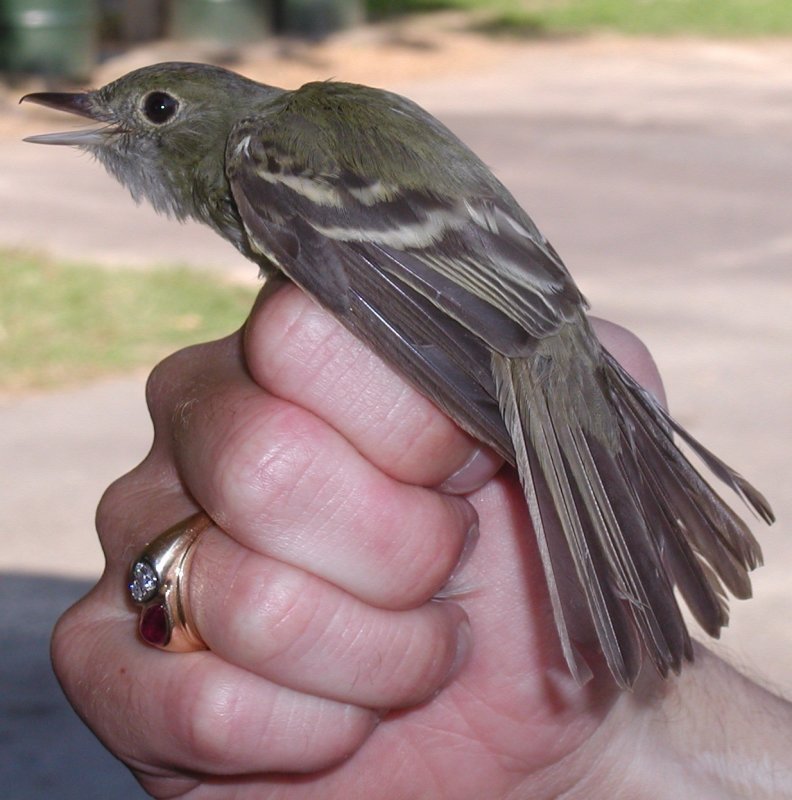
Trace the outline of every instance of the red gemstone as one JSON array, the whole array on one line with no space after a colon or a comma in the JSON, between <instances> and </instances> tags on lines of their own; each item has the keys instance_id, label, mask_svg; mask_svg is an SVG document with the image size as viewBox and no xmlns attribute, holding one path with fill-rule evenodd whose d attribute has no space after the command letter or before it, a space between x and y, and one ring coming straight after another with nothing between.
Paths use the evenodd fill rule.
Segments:
<instances>
[{"instance_id":1,"label":"red gemstone","mask_svg":"<svg viewBox=\"0 0 792 800\"><path fill-rule=\"evenodd\" d=\"M167 645L170 638L170 628L166 611L164 605L160 603L155 603L145 609L141 615L139 623L139 630L141 637L148 643L160 647Z\"/></svg>"}]
</instances>

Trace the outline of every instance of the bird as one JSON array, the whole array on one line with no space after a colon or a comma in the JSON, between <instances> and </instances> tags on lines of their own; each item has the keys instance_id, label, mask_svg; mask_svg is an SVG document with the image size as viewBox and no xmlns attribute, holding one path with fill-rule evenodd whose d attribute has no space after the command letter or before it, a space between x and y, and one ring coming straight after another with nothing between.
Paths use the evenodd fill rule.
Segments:
<instances>
[{"instance_id":1,"label":"bird","mask_svg":"<svg viewBox=\"0 0 792 800\"><path fill-rule=\"evenodd\" d=\"M94 91L29 93L21 99L91 119L91 128L27 137L33 143L75 146L91 153L140 201L178 220L192 218L208 225L259 266L262 277L291 281L311 296L465 430L517 470L535 535L561 651L570 673L581 686L593 676L588 653L595 642L617 687L631 689L647 659L664 678L694 659L692 643L676 592L706 633L716 638L728 621L728 592L739 599L751 596L750 571L762 562L761 548L749 528L690 461L689 452L768 524L775 519L765 496L686 431L657 400L627 373L597 338L587 315L588 304L556 250L493 172L444 124L411 100L385 90L337 81L314 81L292 91L263 84L215 65L169 62L139 68Z\"/></svg>"}]
</instances>

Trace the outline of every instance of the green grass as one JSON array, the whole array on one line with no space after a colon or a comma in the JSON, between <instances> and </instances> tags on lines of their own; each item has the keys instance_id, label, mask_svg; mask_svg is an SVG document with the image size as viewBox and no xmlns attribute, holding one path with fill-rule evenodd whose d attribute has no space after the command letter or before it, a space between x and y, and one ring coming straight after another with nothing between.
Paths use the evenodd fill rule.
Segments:
<instances>
[{"instance_id":1,"label":"green grass","mask_svg":"<svg viewBox=\"0 0 792 800\"><path fill-rule=\"evenodd\" d=\"M688 33L722 36L764 35L788 33L792 30L792 4L787 0L574 0L570 2L543 3L546 7L540 14L548 28L569 31L603 28L636 34L669 34Z\"/></svg>"},{"instance_id":2,"label":"green grass","mask_svg":"<svg viewBox=\"0 0 792 800\"><path fill-rule=\"evenodd\" d=\"M250 288L229 285L206 273L184 268L162 268L150 270L108 269L90 265L66 264L26 253L0 250L0 390L52 387L140 367L150 367L167 354L186 345L223 336L239 327L248 313L257 289L252 276Z\"/></svg>"},{"instance_id":3,"label":"green grass","mask_svg":"<svg viewBox=\"0 0 792 800\"><path fill-rule=\"evenodd\" d=\"M792 0L368 0L373 16L397 13L410 13L442 9L461 9L488 12L488 19L480 27L493 32L531 35L583 33L601 30L616 31L629 34L653 34L660 35L689 34L730 37L787 35L792 33Z\"/></svg>"}]
</instances>

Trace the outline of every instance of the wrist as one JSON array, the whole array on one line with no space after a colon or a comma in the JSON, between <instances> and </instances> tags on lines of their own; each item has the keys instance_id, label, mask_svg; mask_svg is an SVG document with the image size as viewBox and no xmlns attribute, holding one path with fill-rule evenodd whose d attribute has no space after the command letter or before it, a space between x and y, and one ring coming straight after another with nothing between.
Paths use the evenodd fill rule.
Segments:
<instances>
[{"instance_id":1,"label":"wrist","mask_svg":"<svg viewBox=\"0 0 792 800\"><path fill-rule=\"evenodd\" d=\"M583 752L578 754L589 769L568 796L572 800L618 800L675 800L681 797L694 797L698 800L729 800L749 797L755 800L792 797L792 705L755 684L697 643L695 663L687 665L680 676L663 681L646 669L633 691L623 693Z\"/></svg>"},{"instance_id":2,"label":"wrist","mask_svg":"<svg viewBox=\"0 0 792 800\"><path fill-rule=\"evenodd\" d=\"M698 658L694 664L685 665L682 674L663 681L648 665L633 691L622 694L599 732L601 746L605 749L599 769L595 769L590 777L590 784L578 797L641 800L677 800L681 797L694 797L698 800L730 800L744 795L732 794L719 775L715 774L704 753L711 742L706 726L721 724L711 718L718 713L710 709L702 692L703 673L712 667Z\"/></svg>"}]
</instances>

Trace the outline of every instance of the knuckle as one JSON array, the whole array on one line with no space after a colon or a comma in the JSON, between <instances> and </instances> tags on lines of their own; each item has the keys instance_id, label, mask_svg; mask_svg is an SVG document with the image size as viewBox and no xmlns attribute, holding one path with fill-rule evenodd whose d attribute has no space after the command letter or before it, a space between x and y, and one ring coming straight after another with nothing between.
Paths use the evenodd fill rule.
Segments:
<instances>
[{"instance_id":1,"label":"knuckle","mask_svg":"<svg viewBox=\"0 0 792 800\"><path fill-rule=\"evenodd\" d=\"M104 491L97 507L95 517L95 524L101 540L110 532L115 531L127 516L131 492L131 479L129 475L124 475L111 483Z\"/></svg>"},{"instance_id":2,"label":"knuckle","mask_svg":"<svg viewBox=\"0 0 792 800\"><path fill-rule=\"evenodd\" d=\"M171 508L182 493L175 474L151 455L139 465L111 483L104 491L95 512L95 527L107 560L128 556L130 550L140 546L141 542L151 531L162 527L162 518L169 519L178 512ZM183 504L183 498L179 498L178 503ZM189 514L189 506L183 512Z\"/></svg>"},{"instance_id":3,"label":"knuckle","mask_svg":"<svg viewBox=\"0 0 792 800\"><path fill-rule=\"evenodd\" d=\"M438 625L433 628L430 635L425 630L403 643L398 653L394 654L394 664L391 670L391 674L394 685L392 689L392 705L403 707L411 706L424 700L436 690L448 672L454 656L453 638L446 627Z\"/></svg>"},{"instance_id":4,"label":"knuckle","mask_svg":"<svg viewBox=\"0 0 792 800\"><path fill-rule=\"evenodd\" d=\"M366 439L374 443L370 450L371 457L389 474L402 481L416 485L430 486L438 484L447 477L449 466L463 461L471 446L471 439L432 403L403 381L396 382L391 378L388 389L373 396L381 399L372 404L371 393L359 396L361 405L364 401L368 406L359 411L358 418L364 421Z\"/></svg>"},{"instance_id":5,"label":"knuckle","mask_svg":"<svg viewBox=\"0 0 792 800\"><path fill-rule=\"evenodd\" d=\"M426 638L422 638L418 645L421 649L421 654L416 660L420 667L422 675L431 683L434 689L437 682L446 676L456 654L456 638L455 631L459 615L455 613L449 613L444 609L436 609L442 612L432 619L431 635Z\"/></svg>"},{"instance_id":6,"label":"knuckle","mask_svg":"<svg viewBox=\"0 0 792 800\"><path fill-rule=\"evenodd\" d=\"M245 726L240 724L240 715L244 712L245 680L220 680L221 672L206 668L208 659L203 659L192 669L184 669L174 672L175 685L165 694L166 702L171 707L164 709L164 718L171 727L172 737L181 742L197 762L212 765L222 764L240 745Z\"/></svg>"},{"instance_id":7,"label":"knuckle","mask_svg":"<svg viewBox=\"0 0 792 800\"><path fill-rule=\"evenodd\" d=\"M431 483L435 481L444 463L464 439L455 425L437 409L428 402L418 396L410 389L405 389L405 398L392 417L397 423L390 430L386 440L393 463L392 469L397 470L399 474L409 474L415 483Z\"/></svg>"},{"instance_id":8,"label":"knuckle","mask_svg":"<svg viewBox=\"0 0 792 800\"><path fill-rule=\"evenodd\" d=\"M358 749L372 729L373 715L365 710L311 697L273 686L261 691L265 685L253 676L213 668L207 658L190 670L183 669L175 674L172 691L168 692L169 706L163 710L169 736L182 743L190 762L201 765L202 770L220 775L243 771L313 771L334 766Z\"/></svg>"},{"instance_id":9,"label":"knuckle","mask_svg":"<svg viewBox=\"0 0 792 800\"><path fill-rule=\"evenodd\" d=\"M279 565L263 576L260 570L248 570L242 579L233 581L233 597L229 596L228 601L233 604L237 613L227 613L223 616L230 623L226 634L236 641L251 641L254 637L255 659L257 664L262 665L271 660L291 653L297 648L307 651L315 642L317 637L311 635L320 605L319 590L308 574L300 570Z\"/></svg>"},{"instance_id":10,"label":"knuckle","mask_svg":"<svg viewBox=\"0 0 792 800\"><path fill-rule=\"evenodd\" d=\"M142 527L149 510L155 507L160 487L141 479L139 475L140 467L112 482L105 490L98 504L95 515L95 525L99 540L106 557L119 556L128 549L139 545L139 536L133 527L137 524Z\"/></svg>"},{"instance_id":11,"label":"knuckle","mask_svg":"<svg viewBox=\"0 0 792 800\"><path fill-rule=\"evenodd\" d=\"M198 406L211 389L223 384L223 370L230 360L222 354L230 340L219 341L193 345L182 349L168 356L155 366L147 380L145 393L147 406L155 428L155 433L160 433L169 426L177 429L181 427L185 429L189 426L193 408Z\"/></svg>"},{"instance_id":12,"label":"knuckle","mask_svg":"<svg viewBox=\"0 0 792 800\"><path fill-rule=\"evenodd\" d=\"M256 332L256 339L262 342L260 357L255 364L256 370L267 383L272 382L287 386L301 386L316 378L326 365L336 358L348 336L344 328L327 312L322 309L295 287L289 287L270 299L267 309L268 313L261 317Z\"/></svg>"},{"instance_id":13,"label":"knuckle","mask_svg":"<svg viewBox=\"0 0 792 800\"><path fill-rule=\"evenodd\" d=\"M83 616L83 600L66 611L57 621L52 633L50 645L51 658L54 671L60 683L68 693L72 680L74 661L74 654L83 652L75 647L75 641L80 640L80 621Z\"/></svg>"},{"instance_id":14,"label":"knuckle","mask_svg":"<svg viewBox=\"0 0 792 800\"><path fill-rule=\"evenodd\" d=\"M148 376L145 389L145 395L148 408L153 413L164 403L168 401L173 391L174 385L181 383L185 369L190 360L190 355L194 348L185 348L169 355L157 364Z\"/></svg>"},{"instance_id":15,"label":"knuckle","mask_svg":"<svg viewBox=\"0 0 792 800\"><path fill-rule=\"evenodd\" d=\"M116 711L118 699L124 697L127 691L124 680L107 662L107 641L116 629L117 619L102 617L105 603L92 593L81 600L64 613L56 623L50 640L50 654L54 673L69 700L91 724L100 724ZM96 668L103 661L107 669Z\"/></svg>"},{"instance_id":16,"label":"knuckle","mask_svg":"<svg viewBox=\"0 0 792 800\"><path fill-rule=\"evenodd\" d=\"M326 439L323 425L299 408L285 403L264 416L253 415L222 443L215 465L222 496L244 503L246 507L262 508L267 515L272 516L272 510L288 503L313 476L314 466L318 460Z\"/></svg>"},{"instance_id":17,"label":"knuckle","mask_svg":"<svg viewBox=\"0 0 792 800\"><path fill-rule=\"evenodd\" d=\"M153 416L162 403L166 393L166 387L170 386L172 380L170 376L172 359L176 358L177 354L173 354L156 364L148 376L145 386L145 399L149 413Z\"/></svg>"},{"instance_id":18,"label":"knuckle","mask_svg":"<svg viewBox=\"0 0 792 800\"><path fill-rule=\"evenodd\" d=\"M403 508L391 508L392 519L402 519L405 525L403 535L381 536L376 541L378 563L388 565L388 570L399 578L390 587L382 586L383 601L393 608L407 608L419 605L434 595L445 582L459 559L465 539L465 534L470 524L469 515L464 506L466 501L456 498L433 495L438 505L416 509L414 513L406 517Z\"/></svg>"}]
</instances>

